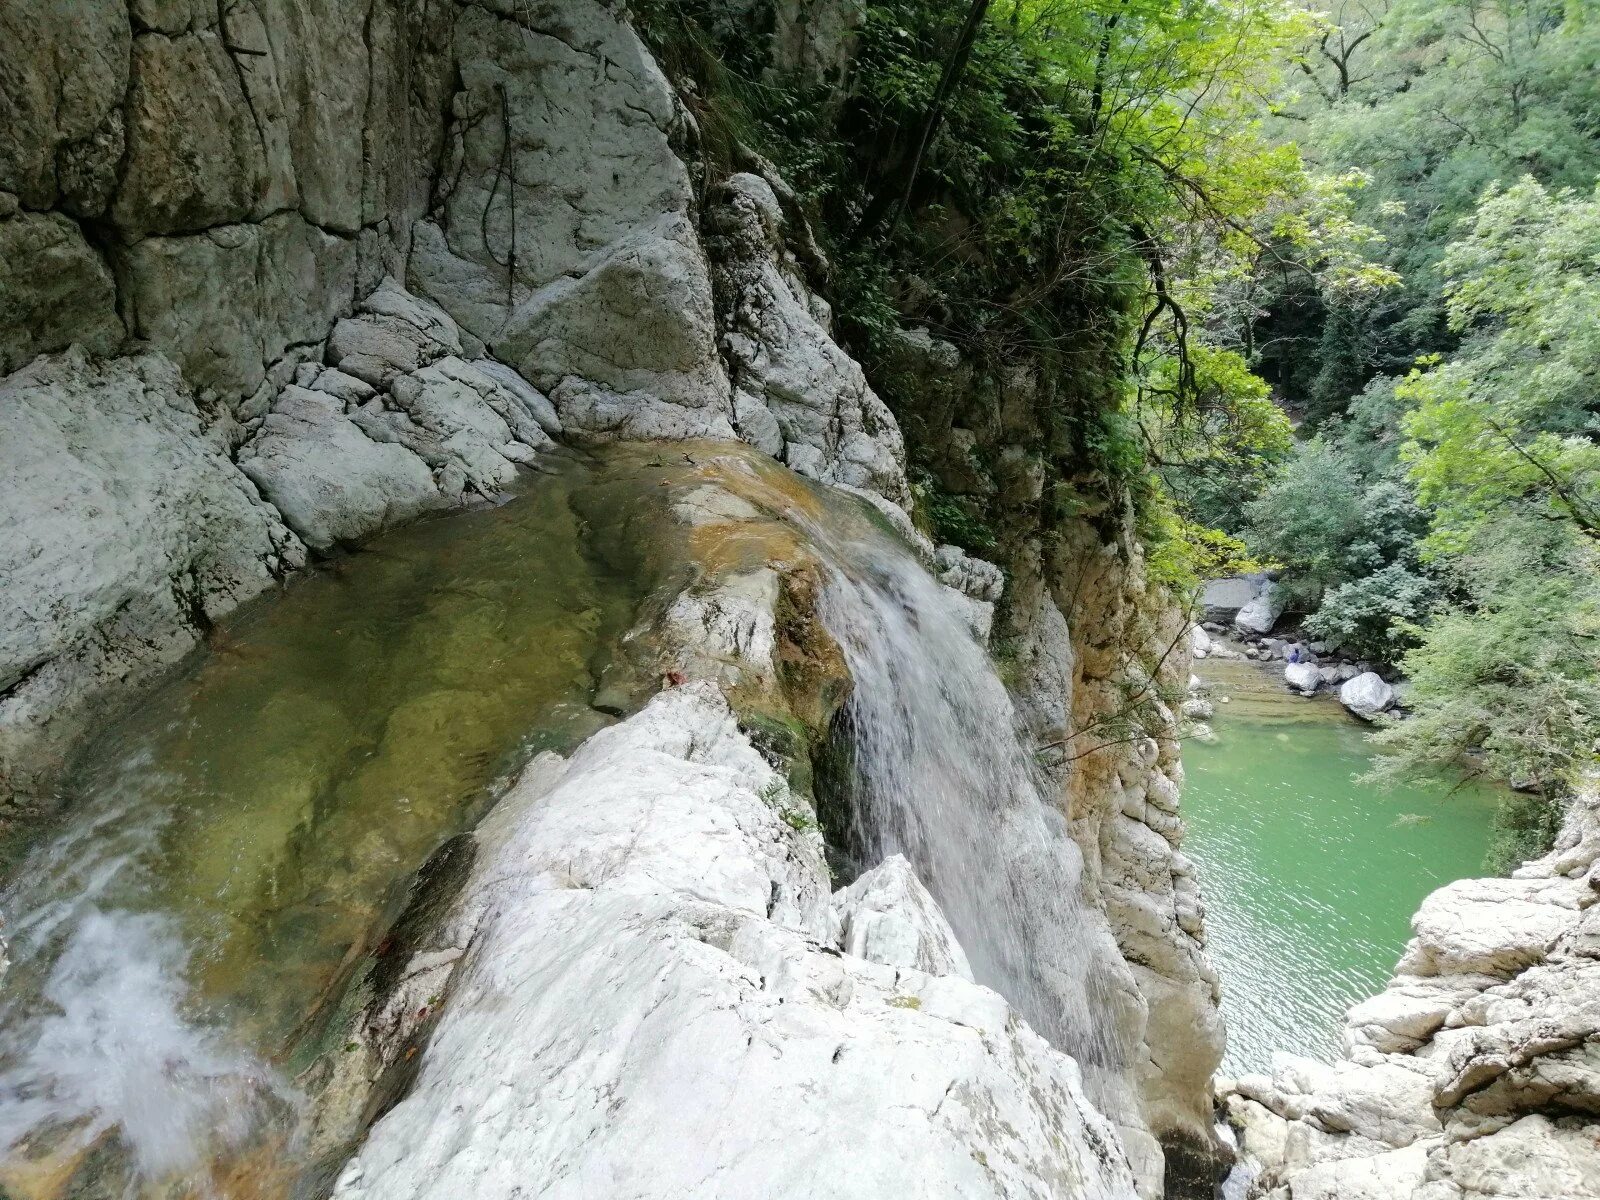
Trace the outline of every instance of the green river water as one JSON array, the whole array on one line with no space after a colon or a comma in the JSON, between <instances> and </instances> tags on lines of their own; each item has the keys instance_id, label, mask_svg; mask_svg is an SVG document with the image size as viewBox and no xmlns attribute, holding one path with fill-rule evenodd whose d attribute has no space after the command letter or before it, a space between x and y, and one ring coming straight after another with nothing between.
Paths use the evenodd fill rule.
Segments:
<instances>
[{"instance_id":1,"label":"green river water","mask_svg":"<svg viewBox=\"0 0 1600 1200\"><path fill-rule=\"evenodd\" d=\"M1275 1051L1330 1059L1338 1054L1345 1008L1384 987L1409 936L1409 922L1421 899L1445 882L1482 873L1496 799L1493 789L1408 786L1386 791L1354 782L1372 761L1365 728L1329 697L1308 700L1288 694L1274 672L1240 660L1209 660L1195 665L1219 701L1213 743L1190 742L1185 746L1187 841L1206 903L1209 952L1223 982L1222 1010L1229 1034L1224 1071L1235 1074L1266 1069Z\"/></svg>"}]
</instances>

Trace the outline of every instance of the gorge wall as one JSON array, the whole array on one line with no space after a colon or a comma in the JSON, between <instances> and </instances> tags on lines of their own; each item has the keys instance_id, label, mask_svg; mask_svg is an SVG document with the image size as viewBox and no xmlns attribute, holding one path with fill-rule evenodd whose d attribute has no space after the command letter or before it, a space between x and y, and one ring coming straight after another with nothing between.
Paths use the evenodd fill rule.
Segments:
<instances>
[{"instance_id":1,"label":"gorge wall","mask_svg":"<svg viewBox=\"0 0 1600 1200\"><path fill-rule=\"evenodd\" d=\"M1211 1172L1210 1075L1221 1055L1215 977L1204 961L1201 904L1181 850L1177 726L1156 695L1188 675L1183 624L1145 574L1130 514L1109 502L1042 506L1054 464L1040 448L1055 381L1044 362L997 374L914 328L873 378L836 341L814 240L782 179L754 154L732 174L700 154L698 124L619 6L591 0L271 0L215 5L186 0L26 1L0 12L0 99L11 130L0 144L0 401L0 790L8 825L49 808L61 765L85 726L187 653L224 614L307 563L395 523L493 496L553 444L635 439L739 441L807 478L863 496L963 593L1005 663L1018 711L1046 762L1077 847L1113 1053L1081 1065L1088 1094L1110 1119L1144 1196L1192 1183ZM765 912L755 941L731 928L679 942L805 966L795 995L879 990L884 1054L916 1037L892 980L804 944L831 944L825 872L777 825L760 828L738 855L789 863L793 911ZM734 815L771 781L712 691L662 698L609 737L618 756L672 755L661 784L696 796L682 773L727 775L706 805ZM1060 1075L1043 1099L1005 1092L1040 1125L1024 1142L1047 1144L1051 1121L1102 1136L1070 1066L971 985L952 985L953 1024L984 1031L991 1095L1023 1076ZM916 533L907 455L948 491L992 512L1000 574ZM771 15L773 54L834 71L848 52L848 7L811 3ZM680 880L696 871L688 825L654 857L629 860L644 878ZM576 760L523 783L557 821L561 794L590 768ZM579 934L643 917L571 910L574 954L594 947ZM1155 714L1137 736L1100 738L1132 697ZM1128 1178L1111 1151L1078 1169L1114 1195ZM980 1194L1026 1194L997 1164ZM921 933L952 978L939 919ZM351 1194L398 1195L353 1173L340 1186ZM476 901L472 922L517 904L513 898ZM839 1111L877 1120L878 1108L859 1096ZM962 1135L980 1154L996 1135L980 1127ZM774 1082L772 1111L784 1105L794 1079ZM402 1122L379 1145L408 1145ZM722 656L750 661L748 637ZM728 680L690 662L690 677Z\"/></svg>"}]
</instances>

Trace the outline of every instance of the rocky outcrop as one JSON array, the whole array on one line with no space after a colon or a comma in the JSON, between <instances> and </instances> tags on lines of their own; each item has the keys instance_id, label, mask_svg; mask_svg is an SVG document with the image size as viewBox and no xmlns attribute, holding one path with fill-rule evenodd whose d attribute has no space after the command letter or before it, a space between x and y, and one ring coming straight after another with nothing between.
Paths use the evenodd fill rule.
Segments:
<instances>
[{"instance_id":1,"label":"rocky outcrop","mask_svg":"<svg viewBox=\"0 0 1600 1200\"><path fill-rule=\"evenodd\" d=\"M173 540L190 520L189 492L239 494L273 532L246 530L220 509L176 559L158 552L119 576L135 545L111 520L83 520L73 554L106 566L100 583L55 581L64 596L85 585L112 604L63 602L78 613L50 633L13 588L0 620L14 663L0 672L0 778L7 793L35 790L90 705L182 653L217 615L302 561L426 512L492 497L558 433L569 439L735 437L764 444L781 424L781 454L809 475L907 501L898 427L829 334L825 306L801 284L779 227L747 207L717 225L726 303L719 310L685 153L693 132L672 89L618 8L600 2L409 4L363 12L323 0L227 9L96 0L63 19L46 0L28 0L0 14L0 30L20 52L0 61L0 105L14 118L0 168L0 373L73 343L93 357L139 348L129 364L48 369L64 419L91 406L102 371L163 379L139 404L190 413L172 453L201 444L160 513ZM19 555L62 505L36 463L115 495L125 469L121 427L111 420L66 434L33 420L0 447ZM188 560L256 563L247 587L236 569L189 568ZM46 555L32 570L78 572L69 555ZM182 603L114 601L145 593L191 597ZM9 385L39 397L38 380L20 375ZM729 196L767 185L745 176Z\"/></svg>"},{"instance_id":2,"label":"rocky outcrop","mask_svg":"<svg viewBox=\"0 0 1600 1200\"><path fill-rule=\"evenodd\" d=\"M754 174L739 172L720 185L709 214L718 297L733 388L734 417L741 438L808 477L872 491L902 505L909 502L900 432L888 409L867 384L862 368L831 340L827 302L808 288L793 253L786 249L784 212L770 184Z\"/></svg>"},{"instance_id":3,"label":"rocky outcrop","mask_svg":"<svg viewBox=\"0 0 1600 1200\"><path fill-rule=\"evenodd\" d=\"M1037 520L1051 472L1035 417L1051 406L1050 380L1027 363L988 378L923 330L905 334L904 369L928 376L904 418L936 472L1008 521L994 567L913 529L902 426L834 336L815 245L782 181L752 156L728 179L706 178L694 123L617 4L592 0L354 5L314 0L221 9L146 0L93 0L64 17L49 0L25 0L0 14L10 53L0 64L0 105L13 121L0 153L0 326L0 476L9 587L0 614L0 776L9 792L36 792L96 703L123 696L193 645L221 614L305 562L424 513L492 497L553 440L739 438L815 480L858 492L913 543L960 602L964 621L1012 662L1017 707L1051 764L1067 832L1084 849L1084 886L1110 981L1103 1000L1116 1052L1087 1066L1149 1197L1160 1189L1162 1147L1208 1147L1206 1080L1220 1045L1198 895L1180 850L1176 724L1158 701L1146 736L1077 754L1132 690L1188 672L1126 520L1098 511L1048 531ZM673 716L707 744L646 721L608 749L735 830L723 847L592 844L644 892L549 886L549 864L474 884L480 905L556 904L540 955L557 950L559 921L627 944L627 964L574 959L574 978L605 995L611 969L670 973L677 1020L730 1012L756 1040L719 1060L731 1072L763 1062L765 1037L797 1059L763 1083L773 1124L750 1151L771 1159L790 1137L815 1168L821 1140L798 1124L807 1088L841 1121L878 1109L885 1088L944 1081L895 1120L877 1167L926 1161L930 1191L1125 1193L1126 1167L1079 1091L1075 1068L963 975L915 877L889 866L857 894L829 902L801 809L785 799L775 824L749 805L768 785L707 695ZM761 693L827 662L783 657L790 561L774 551L708 589L684 592L661 617L683 651L665 670ZM773 61L844 75L855 6L782 4ZM529 1044L527 1087L620 1079L596 1024L568 1047ZM410 1166L379 1148L408 1142L400 1110L345 1186L377 1196L450 1161L481 1182L471 1157L429 1149ZM517 951L522 931L473 910L473 957L444 944L411 982L422 993L464 961L452 989L508 966L477 946ZM418 1111L474 1083L432 1053ZM706 1050L691 1028L657 1044L662 1069L682 1073ZM778 857L795 896L783 906L740 890ZM506 1118L507 1144L554 1155L575 1148ZM843 1074L814 1057L856 1038L866 1070ZM606 782L596 760L529 811ZM468 1049L486 1012L466 1003L447 1034ZM653 1032L642 990L610 1015ZM699 894L693 877L728 869L743 882ZM612 781L641 820L646 792ZM570 857L579 843L555 837L537 853ZM668 1145L641 1116L634 1144ZM472 1132L441 1115L440 1137ZM579 1075L556 1071L569 1048Z\"/></svg>"},{"instance_id":4,"label":"rocky outcrop","mask_svg":"<svg viewBox=\"0 0 1600 1200\"><path fill-rule=\"evenodd\" d=\"M1116 1051L1089 1074L1099 1101L1118 1126L1147 1193L1209 1196L1219 1151L1214 1147L1209 1080L1221 1058L1222 1030L1217 1008L1217 976L1205 958L1203 906L1190 864L1181 851L1184 828L1177 804L1183 778L1176 716L1159 697L1182 692L1190 664L1190 627L1162 591L1147 584L1137 539L1116 514L1074 492L1070 520L1045 522L1048 480L1042 425L1055 397L1049 372L1020 363L989 374L963 358L956 348L915 329L902 335L879 370L906 432L909 454L956 505L991 524L1007 585L994 617L994 644L1008 669L1018 713L1050 773L1073 839L1083 849L1085 889L1117 948L1099 967L1110 981L1102 998Z\"/></svg>"},{"instance_id":5,"label":"rocky outcrop","mask_svg":"<svg viewBox=\"0 0 1600 1200\"><path fill-rule=\"evenodd\" d=\"M474 498L493 498L514 480L517 466L530 464L561 428L550 401L494 360L464 360L460 332L445 313L387 281L361 304L356 315L339 321L328 343L328 365L303 363L239 453L239 465L307 544L319 550L359 541L381 529L433 510L459 506Z\"/></svg>"},{"instance_id":6,"label":"rocky outcrop","mask_svg":"<svg viewBox=\"0 0 1600 1200\"><path fill-rule=\"evenodd\" d=\"M1011 1015L1003 999L950 969L959 950L931 904L892 902L889 913L924 949L929 970L842 953L818 837L780 819L784 780L751 748L715 687L696 683L663 693L638 715L590 740L570 761L539 760L480 832L477 864L432 961L449 961L449 1001L412 1094L380 1121L334 1191L340 1198L552 1195L878 1197L889 1191L919 1195L1132 1197L1131 1179L1111 1131L1085 1101L1074 1065ZM865 902L905 888L868 875L839 903L853 929L863 924ZM897 958L900 940L865 939Z\"/></svg>"},{"instance_id":7,"label":"rocky outcrop","mask_svg":"<svg viewBox=\"0 0 1600 1200\"><path fill-rule=\"evenodd\" d=\"M1332 1066L1303 1059L1284 1059L1270 1076L1247 1076L1222 1089L1229 1118L1242 1133L1242 1149L1259 1171L1250 1195L1269 1200L1573 1200L1600 1196L1600 874L1600 797L1591 789L1573 801L1555 849L1503 879L1461 880L1432 893L1414 918L1412 939L1387 990L1349 1010L1343 1059Z\"/></svg>"},{"instance_id":8,"label":"rocky outcrop","mask_svg":"<svg viewBox=\"0 0 1600 1200\"><path fill-rule=\"evenodd\" d=\"M39 359L0 383L0 574L7 584L0 592L0 784L18 796L30 795L61 766L56 754L76 728L74 718L98 694L144 682L183 655L212 622L305 560L304 546L233 464L222 441L171 363L160 355L142 355L99 363L78 349Z\"/></svg>"}]
</instances>

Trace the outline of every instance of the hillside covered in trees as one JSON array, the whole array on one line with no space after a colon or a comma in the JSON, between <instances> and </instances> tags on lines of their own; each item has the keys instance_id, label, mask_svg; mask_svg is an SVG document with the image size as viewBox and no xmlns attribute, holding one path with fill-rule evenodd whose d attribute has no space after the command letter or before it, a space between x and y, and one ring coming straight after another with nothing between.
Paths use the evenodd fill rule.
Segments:
<instances>
[{"instance_id":1,"label":"hillside covered in trees","mask_svg":"<svg viewBox=\"0 0 1600 1200\"><path fill-rule=\"evenodd\" d=\"M1384 775L1444 764L1561 793L1594 764L1600 720L1600 449L1600 192L1600 26L1590 5L1540 0L1350 0L1319 16L1264 87L1260 132L1302 163L1302 174L1234 237L1248 248L1224 275L1198 254L1186 274L1206 303L1202 340L1217 353L1237 355L1251 373L1237 396L1259 379L1295 427L1294 436L1265 439L1230 416L1202 419L1200 448L1179 435L1160 443L1161 473L1190 520L1241 536L1258 561L1283 568L1279 586L1315 637L1405 673L1415 716L1383 732ZM1554 809L1531 805L1515 858L1553 831Z\"/></svg>"},{"instance_id":2,"label":"hillside covered in trees","mask_svg":"<svg viewBox=\"0 0 1600 1200\"><path fill-rule=\"evenodd\" d=\"M1600 20L1578 0L1345 0L1333 7L1252 0L1222 6L1166 0L884 2L867 8L837 72L784 69L735 7L706 0L653 0L645 19L665 63L698 86L700 133L712 158L759 150L779 165L818 234L843 332L900 413L916 413L924 380L898 372L897 331L919 325L985 369L1042 363L1054 391L1042 406L1050 479L1040 503L1056 515L1132 509L1156 575L1180 591L1227 570L1269 566L1312 637L1409 676L1411 719L1383 733L1388 774L1447 765L1560 793L1593 761L1600 696L1596 386L1600 376ZM909 446L920 510L938 536L987 553L1006 539L980 495L952 486L911 418ZM1523 815L1531 851L1555 818L1537 804ZM827 58L829 30L818 28L794 55ZM994 474L980 444L970 473Z\"/></svg>"}]
</instances>

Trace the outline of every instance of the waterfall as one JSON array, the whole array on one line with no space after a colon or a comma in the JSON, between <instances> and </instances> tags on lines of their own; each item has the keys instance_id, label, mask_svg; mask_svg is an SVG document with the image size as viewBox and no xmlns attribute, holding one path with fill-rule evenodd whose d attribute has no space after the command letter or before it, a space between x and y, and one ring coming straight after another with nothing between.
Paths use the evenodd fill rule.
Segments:
<instances>
[{"instance_id":1,"label":"waterfall","mask_svg":"<svg viewBox=\"0 0 1600 1200\"><path fill-rule=\"evenodd\" d=\"M844 542L813 526L807 530L831 560L822 605L823 622L843 650L854 684L843 719L854 757L848 788L852 850L869 866L895 853L906 855L949 919L980 980L1005 995L1037 1030L1088 1067L1120 1067L1123 1055L1106 1015L1105 982L1097 968L1105 936L1085 907L1081 891L1082 857L1029 750L1009 694L961 615L954 596L897 542L881 535Z\"/></svg>"}]
</instances>

